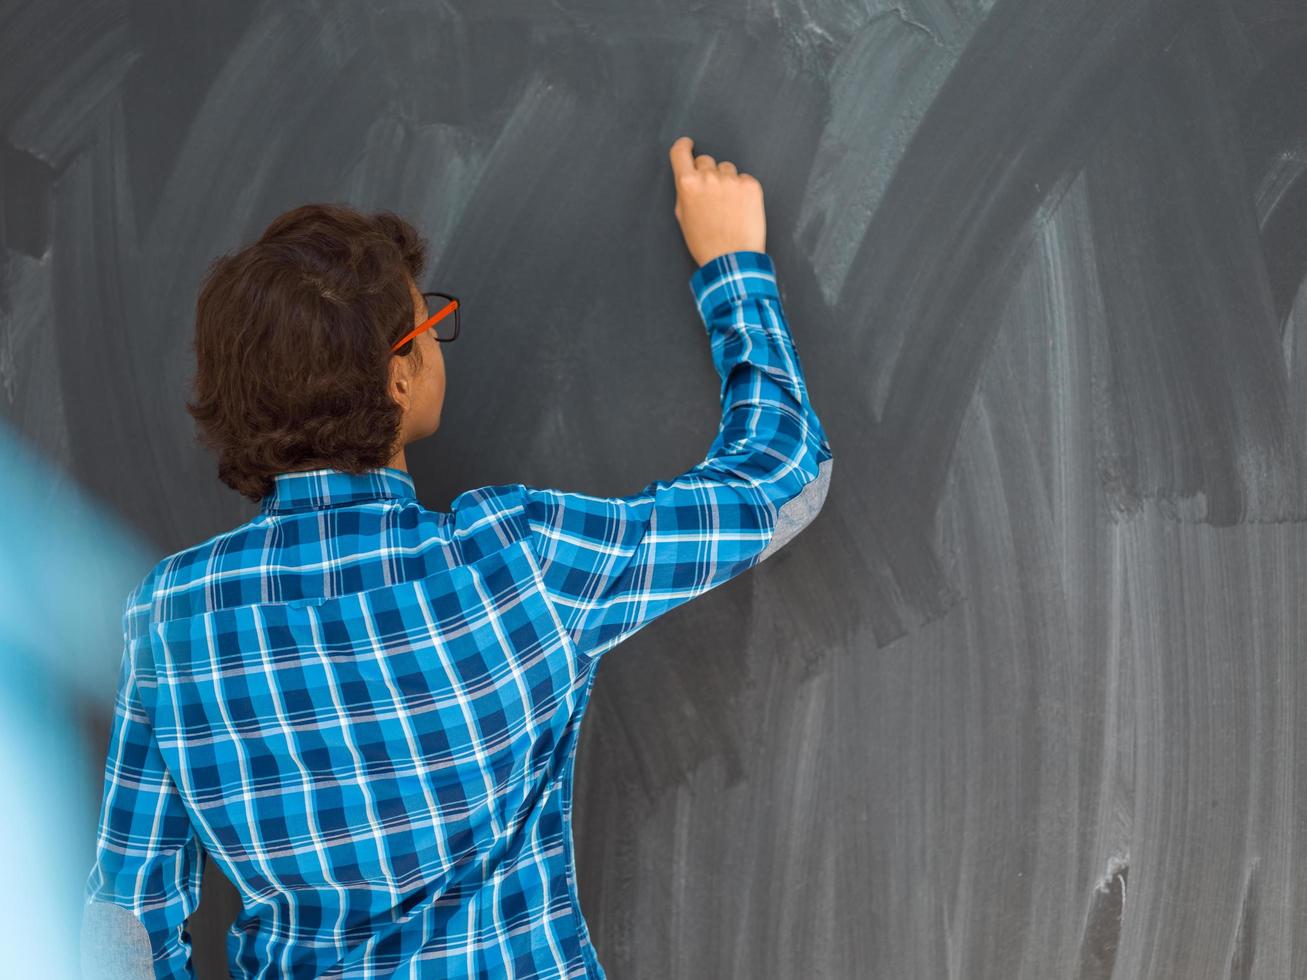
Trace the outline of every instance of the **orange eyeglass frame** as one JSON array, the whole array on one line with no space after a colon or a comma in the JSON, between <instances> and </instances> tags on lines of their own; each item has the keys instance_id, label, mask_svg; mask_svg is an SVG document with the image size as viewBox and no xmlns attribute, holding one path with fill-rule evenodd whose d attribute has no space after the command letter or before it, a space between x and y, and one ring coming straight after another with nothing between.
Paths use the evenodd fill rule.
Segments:
<instances>
[{"instance_id":1,"label":"orange eyeglass frame","mask_svg":"<svg viewBox=\"0 0 1307 980\"><path fill-rule=\"evenodd\" d=\"M446 316L458 309L460 305L459 301L453 297L449 297L449 302L437 312L417 326L400 340L392 345L392 353L420 334L429 329ZM424 295L446 295L433 293Z\"/></svg>"}]
</instances>

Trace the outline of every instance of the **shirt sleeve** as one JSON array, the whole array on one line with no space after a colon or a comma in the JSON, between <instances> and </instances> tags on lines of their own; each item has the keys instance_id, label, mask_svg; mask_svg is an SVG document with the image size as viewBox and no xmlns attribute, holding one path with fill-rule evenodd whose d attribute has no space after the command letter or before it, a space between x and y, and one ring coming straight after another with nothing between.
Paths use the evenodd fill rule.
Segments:
<instances>
[{"instance_id":1,"label":"shirt sleeve","mask_svg":"<svg viewBox=\"0 0 1307 980\"><path fill-rule=\"evenodd\" d=\"M656 617L730 579L771 555L813 519L825 500L833 456L819 418L811 405L796 348L784 315L773 260L763 251L735 251L718 256L698 268L690 278L691 292L708 334L713 362L719 376L722 414L718 432L703 461L673 479L659 479L630 497L599 497L573 492L523 487L527 520L547 590L581 656L596 657L626 639Z\"/></svg>"},{"instance_id":2,"label":"shirt sleeve","mask_svg":"<svg viewBox=\"0 0 1307 980\"><path fill-rule=\"evenodd\" d=\"M143 698L153 695L154 674L148 636L148 605L133 608L131 597L124 615L124 649L105 768L94 864L85 886L84 939L90 922L97 937L113 930L121 949L144 949L144 942L134 942L122 933L130 927L130 920L109 906L130 912L148 938L155 978L194 977L186 920L199 903L205 857L177 787L158 747ZM129 965L121 962L112 966L121 970Z\"/></svg>"}]
</instances>

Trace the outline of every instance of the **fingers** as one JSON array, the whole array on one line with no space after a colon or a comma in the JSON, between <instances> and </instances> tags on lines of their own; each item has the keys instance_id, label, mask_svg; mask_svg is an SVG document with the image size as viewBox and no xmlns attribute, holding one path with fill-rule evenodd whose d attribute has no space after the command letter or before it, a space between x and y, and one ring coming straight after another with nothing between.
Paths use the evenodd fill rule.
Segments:
<instances>
[{"instance_id":1,"label":"fingers","mask_svg":"<svg viewBox=\"0 0 1307 980\"><path fill-rule=\"evenodd\" d=\"M683 174L692 174L696 171L705 173L715 171L722 176L739 176L748 180L753 178L736 170L736 165L727 159L718 163L715 158L705 152L695 156L693 152L694 140L687 136L678 137L668 152L668 156L672 162L672 178L680 179Z\"/></svg>"},{"instance_id":2,"label":"fingers","mask_svg":"<svg viewBox=\"0 0 1307 980\"><path fill-rule=\"evenodd\" d=\"M706 154L696 156L692 153L693 139L683 135L673 142L669 150L669 156L675 178L694 171L707 172L715 171L723 175L737 175L737 168L731 161L724 161L719 165L713 156Z\"/></svg>"},{"instance_id":3,"label":"fingers","mask_svg":"<svg viewBox=\"0 0 1307 980\"><path fill-rule=\"evenodd\" d=\"M678 178L684 174L692 172L696 169L691 152L693 144L693 139L687 136L683 136L675 140L670 149L669 154L674 176Z\"/></svg>"}]
</instances>

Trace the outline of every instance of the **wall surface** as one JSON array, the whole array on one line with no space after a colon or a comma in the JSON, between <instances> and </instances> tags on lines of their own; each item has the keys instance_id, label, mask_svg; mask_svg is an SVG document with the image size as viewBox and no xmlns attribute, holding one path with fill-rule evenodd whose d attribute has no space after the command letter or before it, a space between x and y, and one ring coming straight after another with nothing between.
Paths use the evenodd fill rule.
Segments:
<instances>
[{"instance_id":1,"label":"wall surface","mask_svg":"<svg viewBox=\"0 0 1307 980\"><path fill-rule=\"evenodd\" d=\"M324 199L407 214L432 244L429 287L464 297L463 334L450 351L443 428L408 454L423 503L439 509L465 488L504 481L623 495L696 464L717 430L716 380L687 285L693 267L676 228L667 147L681 133L763 181L772 254L811 393L838 460L824 511L768 562L659 621L604 657L577 760L576 833L581 900L602 961L613 978L1239 979L1307 976L1307 610L1307 8L1264 0L995 0L712 2L224 2L5 0L0 6L0 403L7 424L166 555L249 519L253 507L220 483L184 409L196 288L208 261L251 240L282 210ZM200 977L220 977L236 895L211 869L193 931ZM112 690L86 724L102 759Z\"/></svg>"}]
</instances>

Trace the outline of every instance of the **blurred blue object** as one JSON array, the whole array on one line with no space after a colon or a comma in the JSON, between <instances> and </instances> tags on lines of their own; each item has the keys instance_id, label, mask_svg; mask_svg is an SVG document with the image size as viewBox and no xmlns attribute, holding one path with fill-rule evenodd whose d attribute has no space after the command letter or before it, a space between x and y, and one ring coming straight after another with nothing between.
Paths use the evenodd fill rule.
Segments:
<instances>
[{"instance_id":1,"label":"blurred blue object","mask_svg":"<svg viewBox=\"0 0 1307 980\"><path fill-rule=\"evenodd\" d=\"M18 648L41 661L48 673L72 695L111 711L122 652L121 616L126 598L161 556L110 511L81 491L70 477L52 468L4 423L0 422L0 492L5 505L0 517L0 633L6 650Z\"/></svg>"},{"instance_id":2,"label":"blurred blue object","mask_svg":"<svg viewBox=\"0 0 1307 980\"><path fill-rule=\"evenodd\" d=\"M77 977L83 889L92 862L104 760L93 756L83 741L84 717L101 718L108 736L123 645L121 620L125 599L157 560L148 544L29 448L6 424L0 421L0 497L6 505L0 515L0 745L0 771L7 798L0 821L0 863L10 884L0 896L0 977L39 975L45 980ZM35 950L45 951L42 963L32 961Z\"/></svg>"}]
</instances>

